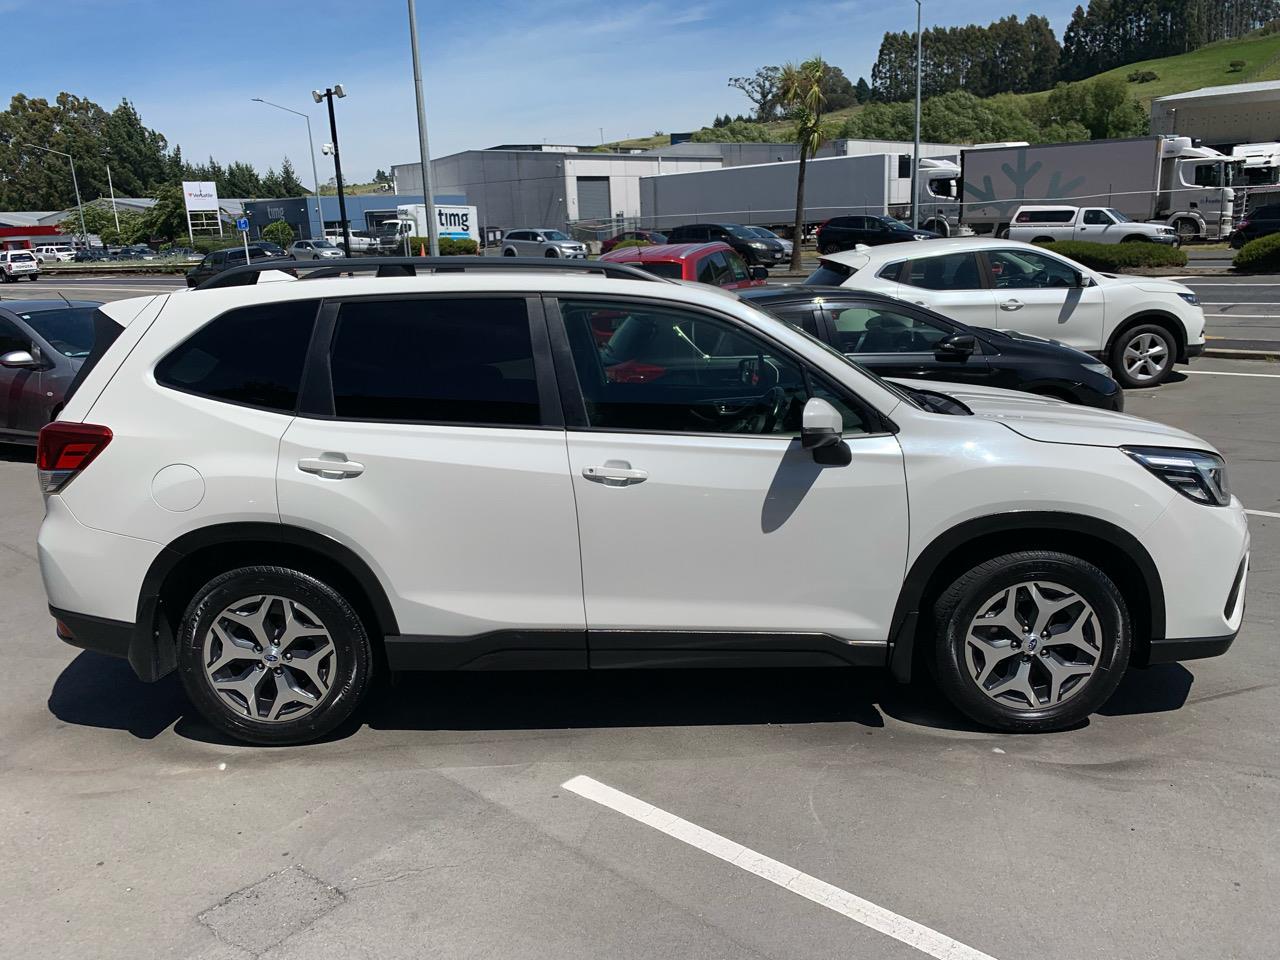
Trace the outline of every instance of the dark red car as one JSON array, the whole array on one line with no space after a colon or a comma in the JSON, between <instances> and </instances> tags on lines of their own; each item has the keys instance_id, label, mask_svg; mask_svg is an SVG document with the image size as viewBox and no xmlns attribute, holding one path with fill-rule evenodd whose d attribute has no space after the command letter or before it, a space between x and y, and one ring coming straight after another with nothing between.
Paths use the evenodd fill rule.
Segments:
<instances>
[{"instance_id":1,"label":"dark red car","mask_svg":"<svg viewBox=\"0 0 1280 960\"><path fill-rule=\"evenodd\" d=\"M748 267L744 260L727 243L718 242L671 244L617 249L603 255L598 259L605 261L632 264L661 277L699 282L730 289L737 289L763 285L769 276L765 267Z\"/></svg>"},{"instance_id":2,"label":"dark red car","mask_svg":"<svg viewBox=\"0 0 1280 960\"><path fill-rule=\"evenodd\" d=\"M603 241L601 248L602 253L607 253L614 249L619 243L630 240L638 240L650 244L665 244L667 240L666 235L655 231L633 230L619 233Z\"/></svg>"}]
</instances>

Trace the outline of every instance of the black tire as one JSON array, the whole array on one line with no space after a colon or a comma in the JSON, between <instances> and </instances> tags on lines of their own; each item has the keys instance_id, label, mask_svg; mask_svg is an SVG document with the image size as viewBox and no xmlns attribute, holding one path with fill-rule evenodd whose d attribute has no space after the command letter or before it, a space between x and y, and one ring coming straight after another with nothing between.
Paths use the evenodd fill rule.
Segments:
<instances>
[{"instance_id":1,"label":"black tire","mask_svg":"<svg viewBox=\"0 0 1280 960\"><path fill-rule=\"evenodd\" d=\"M505 257L516 257L517 255L516 251L512 248L507 248L503 250L502 255Z\"/></svg>"},{"instance_id":2,"label":"black tire","mask_svg":"<svg viewBox=\"0 0 1280 960\"><path fill-rule=\"evenodd\" d=\"M544 257L550 259L554 259L559 258L559 253L553 248L545 250Z\"/></svg>"},{"instance_id":3,"label":"black tire","mask_svg":"<svg viewBox=\"0 0 1280 960\"><path fill-rule=\"evenodd\" d=\"M1150 238L1142 235L1132 235L1122 238L1121 243L1147 243L1151 242Z\"/></svg>"},{"instance_id":4,"label":"black tire","mask_svg":"<svg viewBox=\"0 0 1280 960\"><path fill-rule=\"evenodd\" d=\"M1054 242L1054 238L1050 236L1038 236L1032 242L1033 244L1050 243ZM1007 239L1007 230L1004 235Z\"/></svg>"},{"instance_id":5,"label":"black tire","mask_svg":"<svg viewBox=\"0 0 1280 960\"><path fill-rule=\"evenodd\" d=\"M37 282L39 274L32 274L27 277L32 282Z\"/></svg>"},{"instance_id":6,"label":"black tire","mask_svg":"<svg viewBox=\"0 0 1280 960\"><path fill-rule=\"evenodd\" d=\"M183 617L178 638L178 668L184 690L202 716L218 730L235 739L258 745L287 745L304 743L320 738L349 718L368 692L373 669L373 656L366 628L351 604L330 586L305 573L283 567L257 566L231 570L211 580L194 595ZM295 719L269 721L260 717L251 719L246 708L236 710L216 692L205 668L204 639L216 617L245 597L272 595L303 605L319 619L334 647L327 677L328 686L319 703Z\"/></svg>"},{"instance_id":7,"label":"black tire","mask_svg":"<svg viewBox=\"0 0 1280 960\"><path fill-rule=\"evenodd\" d=\"M1046 732L1075 726L1101 707L1114 692L1128 665L1132 644L1130 619L1126 603L1111 579L1098 567L1070 554L1053 551L1026 551L1000 556L976 566L953 582L935 602L936 646L930 663L937 683L949 700L968 717L985 726L1010 732ZM1063 683L1066 694L1057 704L1014 706L997 700L981 690L970 669L966 651L969 626L985 603L1004 589L1035 581L1055 583L1070 589L1091 606L1099 626L1095 671L1069 688ZM1036 646L1029 641L1017 660L1027 661L1026 669L1048 678L1043 666L1036 665ZM1052 656L1060 647L1041 641L1040 656Z\"/></svg>"},{"instance_id":8,"label":"black tire","mask_svg":"<svg viewBox=\"0 0 1280 960\"><path fill-rule=\"evenodd\" d=\"M1159 324L1145 323L1125 329L1114 339L1107 360L1116 380L1126 389L1154 387L1166 381L1173 370L1178 351L1176 339L1171 331ZM1151 374L1142 370L1131 372L1126 364L1125 353L1131 344L1151 343L1147 338L1158 338L1164 348L1163 362L1156 373Z\"/></svg>"}]
</instances>

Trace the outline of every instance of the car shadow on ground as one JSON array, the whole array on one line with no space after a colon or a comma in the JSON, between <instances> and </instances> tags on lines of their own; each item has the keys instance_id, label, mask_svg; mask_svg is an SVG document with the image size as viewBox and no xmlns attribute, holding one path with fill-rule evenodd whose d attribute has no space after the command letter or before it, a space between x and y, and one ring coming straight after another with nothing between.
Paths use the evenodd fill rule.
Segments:
<instances>
[{"instance_id":1,"label":"car shadow on ground","mask_svg":"<svg viewBox=\"0 0 1280 960\"><path fill-rule=\"evenodd\" d=\"M495 673L405 673L378 684L365 711L324 739L341 741L364 726L377 730L511 730L850 723L869 728L883 728L886 718L930 729L977 732L982 730L949 705L929 682L898 685L885 671L869 669L662 670ZM139 739L153 739L171 727L181 736L198 742L231 743L194 713L174 674L152 685L138 681L125 661L82 651L56 679L47 703L52 714L65 723L124 731ZM1183 667L1175 664L1130 673L1100 713L1109 717L1175 711L1185 702L1195 677Z\"/></svg>"}]
</instances>

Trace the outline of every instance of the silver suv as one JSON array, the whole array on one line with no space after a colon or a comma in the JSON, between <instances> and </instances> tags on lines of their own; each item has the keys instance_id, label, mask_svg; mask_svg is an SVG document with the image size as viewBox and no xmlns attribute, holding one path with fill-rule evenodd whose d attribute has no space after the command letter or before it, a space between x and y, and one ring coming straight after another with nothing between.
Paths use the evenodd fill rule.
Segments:
<instances>
[{"instance_id":1,"label":"silver suv","mask_svg":"<svg viewBox=\"0 0 1280 960\"><path fill-rule=\"evenodd\" d=\"M508 231L503 240L502 255L507 257L524 256L543 256L549 258L586 259L587 249L585 244L558 230L543 228Z\"/></svg>"}]
</instances>

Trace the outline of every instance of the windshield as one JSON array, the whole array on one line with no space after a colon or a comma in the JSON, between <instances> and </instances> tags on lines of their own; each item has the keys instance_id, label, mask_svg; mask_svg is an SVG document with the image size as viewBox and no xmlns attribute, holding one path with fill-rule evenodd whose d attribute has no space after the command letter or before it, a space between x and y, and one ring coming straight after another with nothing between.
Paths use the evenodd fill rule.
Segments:
<instances>
[{"instance_id":1,"label":"windshield","mask_svg":"<svg viewBox=\"0 0 1280 960\"><path fill-rule=\"evenodd\" d=\"M766 228L753 226L748 228L748 229L754 236L766 239L779 239L777 235L772 231Z\"/></svg>"},{"instance_id":2,"label":"windshield","mask_svg":"<svg viewBox=\"0 0 1280 960\"><path fill-rule=\"evenodd\" d=\"M724 224L723 227L727 233L736 238L750 240L754 236L749 229L740 225L730 224Z\"/></svg>"},{"instance_id":3,"label":"windshield","mask_svg":"<svg viewBox=\"0 0 1280 960\"><path fill-rule=\"evenodd\" d=\"M1106 208L1106 212L1118 222L1122 223L1127 222L1133 222L1128 216L1113 208Z\"/></svg>"},{"instance_id":4,"label":"windshield","mask_svg":"<svg viewBox=\"0 0 1280 960\"><path fill-rule=\"evenodd\" d=\"M897 228L912 229L909 224L895 218L889 217L871 218L873 219L878 219L887 226L891 228Z\"/></svg>"},{"instance_id":5,"label":"windshield","mask_svg":"<svg viewBox=\"0 0 1280 960\"><path fill-rule=\"evenodd\" d=\"M88 356L94 342L94 307L55 309L19 314L44 340L63 355L72 358L82 358Z\"/></svg>"},{"instance_id":6,"label":"windshield","mask_svg":"<svg viewBox=\"0 0 1280 960\"><path fill-rule=\"evenodd\" d=\"M563 241L572 239L569 236L559 231L553 230L543 231L544 238L550 241Z\"/></svg>"},{"instance_id":7,"label":"windshield","mask_svg":"<svg viewBox=\"0 0 1280 960\"><path fill-rule=\"evenodd\" d=\"M657 276L669 279L681 279L683 275L683 269L681 264L673 262L650 261L646 262L632 261L631 265L637 266L646 271Z\"/></svg>"},{"instance_id":8,"label":"windshield","mask_svg":"<svg viewBox=\"0 0 1280 960\"><path fill-rule=\"evenodd\" d=\"M313 248L318 249L336 249L335 245L326 240L318 240L313 242Z\"/></svg>"}]
</instances>

